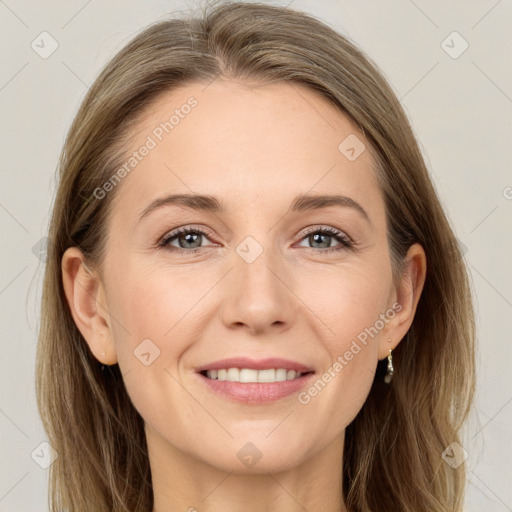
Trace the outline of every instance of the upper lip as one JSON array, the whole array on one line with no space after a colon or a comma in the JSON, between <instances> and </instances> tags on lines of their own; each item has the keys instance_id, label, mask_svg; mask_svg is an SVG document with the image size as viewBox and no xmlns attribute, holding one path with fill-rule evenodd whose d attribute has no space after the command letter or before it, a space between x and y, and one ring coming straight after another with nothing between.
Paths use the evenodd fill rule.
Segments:
<instances>
[{"instance_id":1,"label":"upper lip","mask_svg":"<svg viewBox=\"0 0 512 512\"><path fill-rule=\"evenodd\" d=\"M314 369L304 364L290 360L279 358L267 358L258 360L246 357L237 357L233 358L224 359L209 363L196 368L196 372L202 372L206 370L213 370L235 368L243 368L259 370L272 369L281 369L294 370L301 373L314 372Z\"/></svg>"}]
</instances>

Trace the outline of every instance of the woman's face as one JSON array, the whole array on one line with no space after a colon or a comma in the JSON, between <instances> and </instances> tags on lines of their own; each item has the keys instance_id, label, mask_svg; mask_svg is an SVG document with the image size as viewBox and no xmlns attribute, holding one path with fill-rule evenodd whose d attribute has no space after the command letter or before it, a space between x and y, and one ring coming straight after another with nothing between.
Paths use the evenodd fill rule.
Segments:
<instances>
[{"instance_id":1,"label":"woman's face","mask_svg":"<svg viewBox=\"0 0 512 512\"><path fill-rule=\"evenodd\" d=\"M226 471L280 471L305 461L336 443L341 448L345 427L354 419L369 393L377 363L396 345L408 328L400 319L400 295L393 284L386 232L385 210L366 140L352 123L324 99L302 86L282 83L269 86L250 87L237 82L218 79L210 84L192 83L161 96L137 123L126 159L126 169L95 195L115 194L101 283L106 307L107 350L117 360L132 402L145 421L150 453L183 454ZM197 371L225 358L283 358L315 372L290 383L229 383L209 380ZM165 201L171 195L207 196L211 199L187 202ZM225 363L226 367L250 368L250 363ZM270 373L241 372L257 380ZM187 228L191 233L172 236L176 230ZM330 202L318 196L345 196ZM287 365L275 361L269 366L280 369ZM166 245L157 246L167 236Z\"/></svg>"}]
</instances>

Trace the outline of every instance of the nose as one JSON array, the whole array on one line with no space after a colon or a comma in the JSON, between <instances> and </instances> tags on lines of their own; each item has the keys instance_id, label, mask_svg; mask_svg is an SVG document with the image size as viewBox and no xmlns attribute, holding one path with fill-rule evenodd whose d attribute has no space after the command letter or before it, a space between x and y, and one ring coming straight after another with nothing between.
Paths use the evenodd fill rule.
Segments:
<instances>
[{"instance_id":1,"label":"nose","mask_svg":"<svg viewBox=\"0 0 512 512\"><path fill-rule=\"evenodd\" d=\"M248 262L237 254L234 258L234 268L224 282L222 293L223 300L222 311L222 319L227 328L243 330L253 335L272 334L288 330L295 320L299 302L292 291L294 287L292 273L286 269L284 263L273 256L269 250L264 250L254 261Z\"/></svg>"}]
</instances>

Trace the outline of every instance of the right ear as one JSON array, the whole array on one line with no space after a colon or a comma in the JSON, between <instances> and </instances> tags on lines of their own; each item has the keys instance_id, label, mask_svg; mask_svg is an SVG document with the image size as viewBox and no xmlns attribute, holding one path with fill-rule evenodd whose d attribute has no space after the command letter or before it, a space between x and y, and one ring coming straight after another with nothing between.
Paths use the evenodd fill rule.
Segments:
<instances>
[{"instance_id":1,"label":"right ear","mask_svg":"<svg viewBox=\"0 0 512 512\"><path fill-rule=\"evenodd\" d=\"M65 252L62 258L61 265L63 277L63 286L73 319L96 359L104 364L110 365L117 363L117 358L103 284L98 274L88 269L83 253L76 247L70 247Z\"/></svg>"}]
</instances>

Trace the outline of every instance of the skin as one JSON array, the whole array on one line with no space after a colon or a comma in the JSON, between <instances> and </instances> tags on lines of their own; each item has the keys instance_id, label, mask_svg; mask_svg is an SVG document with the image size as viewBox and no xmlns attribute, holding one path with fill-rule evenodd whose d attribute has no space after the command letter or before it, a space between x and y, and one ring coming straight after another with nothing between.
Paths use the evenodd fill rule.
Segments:
<instances>
[{"instance_id":1,"label":"skin","mask_svg":"<svg viewBox=\"0 0 512 512\"><path fill-rule=\"evenodd\" d=\"M378 361L394 349L410 328L425 279L426 259L422 247L416 244L409 251L402 280L394 285L386 233L385 207L368 149L352 162L337 147L351 133L370 146L352 122L319 95L301 86L282 83L260 86L219 78L209 85L194 82L161 96L138 121L127 155L141 146L153 129L193 96L199 103L116 187L113 213L109 224L106 257L100 269L88 273L78 248L68 248L62 260L65 291L76 323L96 358L104 364L119 364L130 397L145 422L155 501L153 512L176 511L346 511L340 491L345 428L359 412L369 393ZM282 357L309 364L322 377L364 329L372 325L397 301L402 307L307 405L294 394L264 405L235 402L214 394L197 376L195 366L232 356ZM138 222L139 215L154 199L172 193L214 194L228 206L223 213L201 212L174 205L157 209ZM303 192L313 194L343 194L357 201L367 211L371 224L354 208L336 206L299 213L287 212L292 199ZM198 253L181 254L154 245L175 228L192 225L206 230L209 235L194 243L182 236L171 241L173 248L202 247ZM326 252L324 248L340 248L340 243L328 235L318 242L304 232L306 227L332 226L357 241L357 248ZM160 349L160 355L146 367L133 352L147 337ZM250 235L264 250L256 260L249 264L235 250ZM236 454L250 441L262 457L251 467L244 465Z\"/></svg>"}]
</instances>

